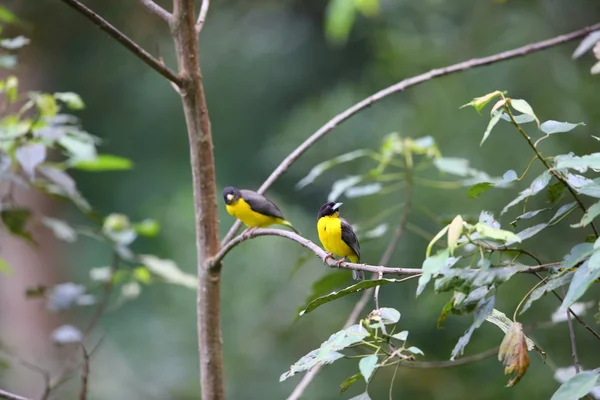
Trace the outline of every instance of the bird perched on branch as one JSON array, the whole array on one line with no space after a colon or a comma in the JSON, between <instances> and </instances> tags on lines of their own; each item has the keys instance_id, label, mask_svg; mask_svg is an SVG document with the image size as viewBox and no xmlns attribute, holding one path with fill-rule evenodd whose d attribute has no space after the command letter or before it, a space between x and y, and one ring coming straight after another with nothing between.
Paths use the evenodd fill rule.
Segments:
<instances>
[{"instance_id":1,"label":"bird perched on branch","mask_svg":"<svg viewBox=\"0 0 600 400\"><path fill-rule=\"evenodd\" d=\"M325 250L330 253L327 258L332 258L332 254L343 258L338 261L339 265L346 257L353 263L358 263L360 260L360 248L358 239L350 224L344 219L339 216L339 209L342 203L329 202L322 205L319 210L317 226L318 234L320 240ZM353 270L352 272L354 280L364 280L364 272Z\"/></svg>"},{"instance_id":2,"label":"bird perched on branch","mask_svg":"<svg viewBox=\"0 0 600 400\"><path fill-rule=\"evenodd\" d=\"M238 219L249 228L247 232L249 234L255 229L261 227L265 227L276 224L287 226L300 235L299 231L294 228L290 222L285 219L281 211L274 203L255 191L233 188L235 187L225 187L222 192L226 207L228 213Z\"/></svg>"}]
</instances>

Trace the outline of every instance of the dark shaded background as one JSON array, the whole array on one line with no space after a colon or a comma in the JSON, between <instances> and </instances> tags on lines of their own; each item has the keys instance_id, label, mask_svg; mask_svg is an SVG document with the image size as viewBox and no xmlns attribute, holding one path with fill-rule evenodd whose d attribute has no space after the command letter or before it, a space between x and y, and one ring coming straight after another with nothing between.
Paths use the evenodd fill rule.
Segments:
<instances>
[{"instance_id":1,"label":"dark shaded background","mask_svg":"<svg viewBox=\"0 0 600 400\"><path fill-rule=\"evenodd\" d=\"M223 1L213 3L201 39L201 59L213 127L219 189L227 185L256 189L281 160L304 139L334 115L385 86L436 67L505 50L595 23L600 15L600 3L594 0L548 0L514 1L470 0L382 1L380 15L372 19L358 18L347 44L336 47L324 39L323 26L325 1ZM58 0L8 1L7 5L32 24L32 44L22 52L22 68L29 86L49 91L74 91L81 94L88 108L79 114L87 130L105 140L101 151L133 159L136 167L128 173L77 174L80 189L102 213L121 212L136 220L152 216L164 227L159 238L142 243L138 249L176 260L182 269L193 273L195 266L192 195L184 121L179 100L164 79ZM334 181L366 167L360 162L334 169L309 187L297 192L293 187L316 163L357 148L379 148L383 135L396 131L407 137L434 136L444 156L469 157L473 166L496 176L511 168L522 172L531 158L530 150L507 124L500 126L481 149L478 144L488 119L457 108L474 97L497 89L508 90L511 97L528 99L541 119L587 123L572 134L554 137L543 145L544 153L590 152L599 145L589 135L599 135L598 78L590 75L591 54L573 62L570 58L576 42L526 57L432 81L385 100L347 122L303 156L268 193L309 239L316 240L315 215ZM313 257L292 277L296 257L306 254L295 244L276 238L263 238L242 244L228 256L223 275L223 336L228 399L281 399L288 395L299 380L298 376L279 384L279 376L295 361L341 327L358 296L351 296L327 305L295 321L296 311L309 293L312 282L328 271ZM199 393L195 322L195 292L180 287L157 285L146 288L139 299L106 316L100 324L107 337L92 363L90 399L195 399ZM515 388L506 389L502 365L493 358L457 369L399 369L394 390L395 398L445 399L534 399L549 398L557 387L551 367L532 354L532 364L526 377ZM427 294L414 301L415 282L382 288L381 303L401 310L400 329L410 330L409 341L424 350L427 360L444 360L473 317L449 317L443 330L436 330L436 320L447 297ZM174 65L167 28L135 1L88 1L90 6L155 54L156 45L169 64ZM442 217L499 209L527 184L522 183L512 190L489 192L479 200L468 200L464 189L451 192L417 186L414 201ZM88 242L64 249L59 270L65 280L87 279L88 269L108 264L109 249ZM338 383L358 371L356 360L343 360L325 368L306 392L306 399L349 398L360 392L361 382L340 397ZM549 354L550 365L565 366L572 364L566 324L531 334ZM557 260L582 238L550 230L528 244L546 263ZM343 213L354 222L366 221L378 211L403 201L403 191L382 197L376 196L347 201ZM408 230L390 265L421 266L427 241ZM508 314L537 279L523 275L500 289L496 307ZM486 326L477 331L466 351L471 354L498 345L503 336L496 327ZM576 326L583 366L590 369L598 366L598 342ZM523 316L524 323L547 320L559 303L548 296ZM379 373L369 389L374 400L386 396L392 370ZM363 244L364 262L376 262L387 243L383 238ZM409 221L434 235L441 227L416 208ZM72 398L80 383L76 379L63 387L60 398ZM233 221L221 206L222 235ZM587 296L598 299L598 288Z\"/></svg>"}]
</instances>

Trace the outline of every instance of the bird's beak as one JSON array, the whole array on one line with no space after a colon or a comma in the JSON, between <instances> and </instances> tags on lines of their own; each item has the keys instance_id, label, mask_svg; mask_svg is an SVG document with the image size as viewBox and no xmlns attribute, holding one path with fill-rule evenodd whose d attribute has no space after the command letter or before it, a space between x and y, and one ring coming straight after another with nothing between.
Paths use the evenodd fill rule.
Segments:
<instances>
[{"instance_id":1,"label":"bird's beak","mask_svg":"<svg viewBox=\"0 0 600 400\"><path fill-rule=\"evenodd\" d=\"M336 211L344 204L342 203L336 203L332 208L332 210Z\"/></svg>"},{"instance_id":2,"label":"bird's beak","mask_svg":"<svg viewBox=\"0 0 600 400\"><path fill-rule=\"evenodd\" d=\"M230 201L234 198L234 195L230 193L226 195L227 200Z\"/></svg>"}]
</instances>

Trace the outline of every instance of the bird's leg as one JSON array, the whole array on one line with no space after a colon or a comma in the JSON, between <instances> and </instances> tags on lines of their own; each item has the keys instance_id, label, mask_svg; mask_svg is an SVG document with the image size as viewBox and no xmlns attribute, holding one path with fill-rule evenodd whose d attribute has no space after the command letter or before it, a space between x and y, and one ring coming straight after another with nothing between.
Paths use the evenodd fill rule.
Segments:
<instances>
[{"instance_id":1,"label":"bird's leg","mask_svg":"<svg viewBox=\"0 0 600 400\"><path fill-rule=\"evenodd\" d=\"M339 269L340 267L342 262L345 262L345 258L343 256L342 258L338 260L336 264Z\"/></svg>"},{"instance_id":2,"label":"bird's leg","mask_svg":"<svg viewBox=\"0 0 600 400\"><path fill-rule=\"evenodd\" d=\"M325 262L326 263L328 259L332 259L334 258L332 253L331 252L327 252L325 257L323 258L323 262Z\"/></svg>"}]
</instances>

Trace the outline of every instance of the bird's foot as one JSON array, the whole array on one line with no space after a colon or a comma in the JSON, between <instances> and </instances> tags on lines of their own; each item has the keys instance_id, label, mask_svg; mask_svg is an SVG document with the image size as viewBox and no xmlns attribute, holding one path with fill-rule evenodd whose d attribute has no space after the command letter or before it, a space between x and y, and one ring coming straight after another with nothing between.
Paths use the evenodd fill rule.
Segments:
<instances>
[{"instance_id":1,"label":"bird's foot","mask_svg":"<svg viewBox=\"0 0 600 400\"><path fill-rule=\"evenodd\" d=\"M247 229L242 233L242 237L244 240L249 239L252 234L257 228L258 227L251 227Z\"/></svg>"},{"instance_id":2,"label":"bird's foot","mask_svg":"<svg viewBox=\"0 0 600 400\"><path fill-rule=\"evenodd\" d=\"M328 252L323 259L323 263L324 261L326 264L328 259L332 259L334 258L332 253Z\"/></svg>"},{"instance_id":3,"label":"bird's foot","mask_svg":"<svg viewBox=\"0 0 600 400\"><path fill-rule=\"evenodd\" d=\"M345 258L342 258L338 260L336 264L337 268L338 266L338 269L345 260Z\"/></svg>"}]
</instances>

